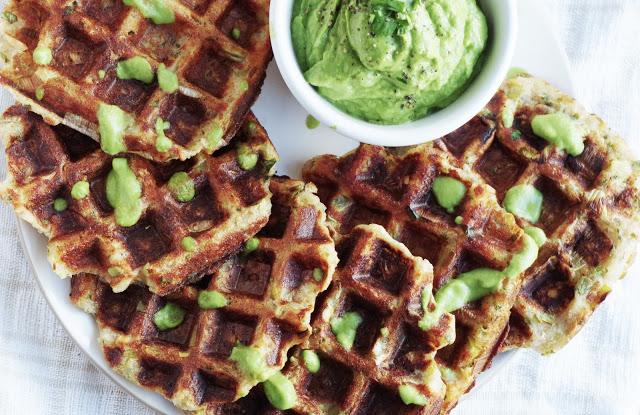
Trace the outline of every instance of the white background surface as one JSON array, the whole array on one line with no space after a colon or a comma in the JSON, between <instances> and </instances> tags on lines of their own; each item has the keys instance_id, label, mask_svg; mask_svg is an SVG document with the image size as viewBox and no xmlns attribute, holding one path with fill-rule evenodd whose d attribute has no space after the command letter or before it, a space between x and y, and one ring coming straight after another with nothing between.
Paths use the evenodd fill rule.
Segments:
<instances>
[{"instance_id":1,"label":"white background surface","mask_svg":"<svg viewBox=\"0 0 640 415\"><path fill-rule=\"evenodd\" d=\"M612 294L583 331L562 352L543 359L530 352L520 352L501 373L476 396L460 405L457 414L640 414L640 317L635 306L640 292L640 278L631 274ZM53 315L37 288L26 259L18 242L15 222L9 208L3 205L0 209L0 355L0 413L61 414L92 413L116 414L152 412L124 393L105 376L93 368L81 351L73 344ZM548 0L560 37L570 57L578 98L592 110L602 115L614 129L638 146L638 133L640 129L640 0L586 0L560 1Z\"/></svg>"}]
</instances>

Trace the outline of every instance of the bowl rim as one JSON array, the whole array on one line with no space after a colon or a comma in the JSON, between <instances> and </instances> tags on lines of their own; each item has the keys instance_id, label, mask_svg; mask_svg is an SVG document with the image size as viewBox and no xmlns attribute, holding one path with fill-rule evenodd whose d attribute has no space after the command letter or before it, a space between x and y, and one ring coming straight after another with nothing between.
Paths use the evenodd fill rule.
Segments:
<instances>
[{"instance_id":1,"label":"bowl rim","mask_svg":"<svg viewBox=\"0 0 640 415\"><path fill-rule=\"evenodd\" d=\"M371 123L352 116L337 108L318 93L305 79L300 69L294 52L290 27L294 0L272 0L269 13L271 42L275 60L285 84L298 102L308 113L323 124L335 130L342 135L363 143L393 147L415 145L441 138L465 124L484 108L499 88L509 71L516 47L518 27L517 0L477 0L488 20L490 31L490 40L479 71L461 95L448 106L419 120L397 125L383 125ZM492 7L501 9L500 13L492 14Z\"/></svg>"}]
</instances>

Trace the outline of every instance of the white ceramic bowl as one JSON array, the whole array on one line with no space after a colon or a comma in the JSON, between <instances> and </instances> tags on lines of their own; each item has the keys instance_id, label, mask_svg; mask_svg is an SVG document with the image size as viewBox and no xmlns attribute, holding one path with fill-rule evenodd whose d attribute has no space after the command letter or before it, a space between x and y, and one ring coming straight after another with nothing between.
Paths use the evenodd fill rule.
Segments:
<instances>
[{"instance_id":1,"label":"white ceramic bowl","mask_svg":"<svg viewBox=\"0 0 640 415\"><path fill-rule=\"evenodd\" d=\"M290 29L294 0L272 0L270 8L270 22L272 47L277 64L286 84L300 104L312 115L322 123L335 129L343 135L365 143L388 146L407 146L421 143L439 138L455 130L467 122L485 106L495 93L504 79L511 65L517 38L517 0L478 0L478 3L487 17L489 25L489 39L482 68L462 95L450 105L419 120L399 125L378 125L361 120L343 112L319 95L313 87L307 83L298 65L293 48Z\"/></svg>"}]
</instances>

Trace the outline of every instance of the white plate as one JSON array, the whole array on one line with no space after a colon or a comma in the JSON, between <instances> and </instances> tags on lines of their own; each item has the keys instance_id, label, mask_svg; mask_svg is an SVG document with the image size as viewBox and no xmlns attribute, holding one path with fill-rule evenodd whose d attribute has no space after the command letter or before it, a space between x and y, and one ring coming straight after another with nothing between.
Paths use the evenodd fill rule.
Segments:
<instances>
[{"instance_id":1,"label":"white plate","mask_svg":"<svg viewBox=\"0 0 640 415\"><path fill-rule=\"evenodd\" d=\"M257 116L264 125L280 154L281 160L278 164L278 173L299 178L300 167L308 159L317 155L329 153L340 155L355 147L357 143L339 135L328 127L322 126L314 130L308 130L304 124L307 114L288 91L274 64L271 64L262 94L254 108ZM160 396L132 384L113 373L104 359L96 339L97 329L92 318L73 306L68 299L69 281L60 279L52 272L46 257L46 240L24 221L17 221L26 253L30 259L38 282L49 304L68 333L95 365L102 370L126 391L157 411L169 414L180 414L171 404ZM520 31L514 66L524 68L533 74L544 78L570 94L574 93L566 56L555 35L551 19L535 0L519 0ZM509 354L499 356L494 360L493 368L481 376L475 389L465 399L482 399L478 390L506 364L509 358Z\"/></svg>"}]
</instances>

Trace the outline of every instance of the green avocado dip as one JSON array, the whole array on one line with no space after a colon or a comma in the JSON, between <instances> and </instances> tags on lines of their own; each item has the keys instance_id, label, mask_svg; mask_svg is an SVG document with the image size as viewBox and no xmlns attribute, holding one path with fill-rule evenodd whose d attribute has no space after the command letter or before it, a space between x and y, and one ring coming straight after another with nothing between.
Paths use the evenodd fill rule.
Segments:
<instances>
[{"instance_id":1,"label":"green avocado dip","mask_svg":"<svg viewBox=\"0 0 640 415\"><path fill-rule=\"evenodd\" d=\"M474 76L488 39L488 28L486 19L475 0L295 0L291 29L295 55L306 79L320 94L340 109L360 119L379 124L399 124L422 118L432 112L447 106L459 96Z\"/></svg>"}]
</instances>

